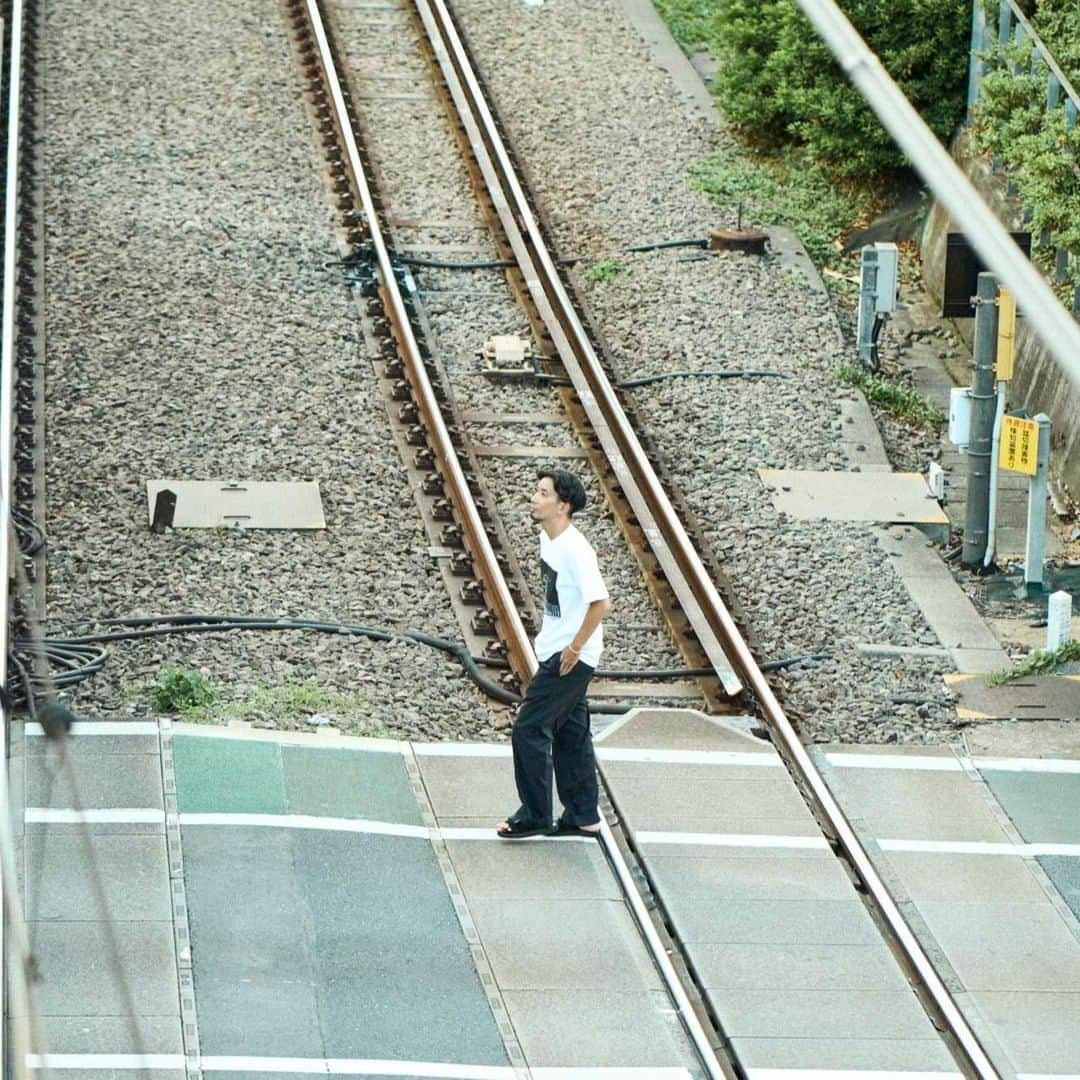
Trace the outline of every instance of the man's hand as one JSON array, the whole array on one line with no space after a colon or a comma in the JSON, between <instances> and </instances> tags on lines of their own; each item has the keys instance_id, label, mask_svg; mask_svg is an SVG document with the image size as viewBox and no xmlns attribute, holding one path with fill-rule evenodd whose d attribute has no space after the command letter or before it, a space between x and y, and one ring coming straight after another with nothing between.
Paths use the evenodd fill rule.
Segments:
<instances>
[{"instance_id":1,"label":"man's hand","mask_svg":"<svg viewBox=\"0 0 1080 1080\"><path fill-rule=\"evenodd\" d=\"M578 662L579 656L572 652L570 647L568 646L561 651L560 657L559 676L565 676L571 672Z\"/></svg>"}]
</instances>

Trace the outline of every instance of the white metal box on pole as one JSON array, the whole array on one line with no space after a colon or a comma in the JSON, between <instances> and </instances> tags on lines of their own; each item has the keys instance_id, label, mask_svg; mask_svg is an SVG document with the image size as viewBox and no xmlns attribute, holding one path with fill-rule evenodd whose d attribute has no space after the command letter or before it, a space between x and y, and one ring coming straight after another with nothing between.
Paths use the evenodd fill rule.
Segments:
<instances>
[{"instance_id":1,"label":"white metal box on pole","mask_svg":"<svg viewBox=\"0 0 1080 1080\"><path fill-rule=\"evenodd\" d=\"M897 304L899 285L899 254L897 244L889 242L879 242L874 245L877 255L877 271L875 309L878 314L884 314L894 312Z\"/></svg>"}]
</instances>

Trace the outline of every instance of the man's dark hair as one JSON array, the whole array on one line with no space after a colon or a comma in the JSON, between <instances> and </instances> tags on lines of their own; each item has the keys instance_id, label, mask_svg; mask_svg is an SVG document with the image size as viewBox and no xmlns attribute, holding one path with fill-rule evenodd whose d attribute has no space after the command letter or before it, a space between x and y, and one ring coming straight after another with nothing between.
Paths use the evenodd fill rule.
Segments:
<instances>
[{"instance_id":1,"label":"man's dark hair","mask_svg":"<svg viewBox=\"0 0 1080 1080\"><path fill-rule=\"evenodd\" d=\"M557 470L543 471L538 474L538 479L550 478L556 494L560 500L568 503L570 507L570 515L584 508L586 504L586 495L583 483L576 474L563 470Z\"/></svg>"}]
</instances>

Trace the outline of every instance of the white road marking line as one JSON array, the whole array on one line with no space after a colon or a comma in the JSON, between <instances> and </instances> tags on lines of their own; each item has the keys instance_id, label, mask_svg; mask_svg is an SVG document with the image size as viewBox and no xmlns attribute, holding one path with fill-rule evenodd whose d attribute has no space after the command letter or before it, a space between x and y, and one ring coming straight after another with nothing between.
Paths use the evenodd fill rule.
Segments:
<instances>
[{"instance_id":1,"label":"white road marking line","mask_svg":"<svg viewBox=\"0 0 1080 1080\"><path fill-rule=\"evenodd\" d=\"M346 735L339 732L326 733L324 729L313 731L286 731L244 726L219 726L203 724L177 722L172 724L173 735L273 743L318 748L342 748L364 752L385 753L401 753L404 745L401 741L374 737Z\"/></svg>"},{"instance_id":2,"label":"white road marking line","mask_svg":"<svg viewBox=\"0 0 1080 1080\"><path fill-rule=\"evenodd\" d=\"M862 1069L852 1070L781 1068L751 1068L747 1070L748 1080L851 1080L864 1077L873 1080L950 1080L962 1077L962 1073L955 1071L911 1071Z\"/></svg>"},{"instance_id":3,"label":"white road marking line","mask_svg":"<svg viewBox=\"0 0 1080 1080\"><path fill-rule=\"evenodd\" d=\"M1051 856L1080 857L1080 844L1044 842L1015 844L1008 842L914 840L899 838L883 838L876 841L882 851L917 853L931 853L1011 856L1016 857L1030 857Z\"/></svg>"},{"instance_id":4,"label":"white road marking line","mask_svg":"<svg viewBox=\"0 0 1080 1080\"><path fill-rule=\"evenodd\" d=\"M458 757L512 757L512 749L509 743L503 744L463 743L413 743L413 752L419 756Z\"/></svg>"},{"instance_id":5,"label":"white road marking line","mask_svg":"<svg viewBox=\"0 0 1080 1080\"><path fill-rule=\"evenodd\" d=\"M963 763L955 756L904 755L830 752L825 754L827 762L834 767L845 768L927 771L963 771Z\"/></svg>"},{"instance_id":6,"label":"white road marking line","mask_svg":"<svg viewBox=\"0 0 1080 1080\"><path fill-rule=\"evenodd\" d=\"M456 827L440 828L438 831L444 841L480 841L493 840L505 843L510 843L497 835L493 824L490 828L468 827ZM576 835L552 837L541 834L533 837L529 837L512 843L523 843L535 840L542 841L549 841L557 838L560 842L569 841L579 841L583 843L596 844L595 838Z\"/></svg>"},{"instance_id":7,"label":"white road marking line","mask_svg":"<svg viewBox=\"0 0 1080 1080\"><path fill-rule=\"evenodd\" d=\"M109 823L132 824L165 824L165 810L153 808L94 808L82 810L67 808L28 807L25 811L24 820L27 824L98 824Z\"/></svg>"},{"instance_id":8,"label":"white road marking line","mask_svg":"<svg viewBox=\"0 0 1080 1080\"><path fill-rule=\"evenodd\" d=\"M325 817L303 815L285 815L242 813L179 813L180 826L207 826L260 827L347 832L429 839L430 833L427 827L371 820Z\"/></svg>"},{"instance_id":9,"label":"white road marking line","mask_svg":"<svg viewBox=\"0 0 1080 1080\"><path fill-rule=\"evenodd\" d=\"M186 1058L181 1054L84 1054L48 1053L44 1055L27 1055L27 1065L33 1069L48 1068L54 1070L77 1069L82 1070L140 1070L147 1069L186 1070Z\"/></svg>"},{"instance_id":10,"label":"white road marking line","mask_svg":"<svg viewBox=\"0 0 1080 1080\"><path fill-rule=\"evenodd\" d=\"M640 748L613 748L598 746L595 755L603 761L620 761L683 764L724 765L737 765L757 767L783 768L783 762L775 752L671 750Z\"/></svg>"},{"instance_id":11,"label":"white road marking line","mask_svg":"<svg viewBox=\"0 0 1080 1080\"><path fill-rule=\"evenodd\" d=\"M75 721L69 733L74 736L99 735L157 735L159 731L158 723L150 721L131 721L127 722L105 721ZM26 735L42 737L45 733L42 725L35 721L26 721L24 729Z\"/></svg>"},{"instance_id":12,"label":"white road marking line","mask_svg":"<svg viewBox=\"0 0 1080 1080\"><path fill-rule=\"evenodd\" d=\"M633 1078L644 1080L693 1080L692 1074L684 1067L531 1067L531 1074L534 1080L621 1080Z\"/></svg>"},{"instance_id":13,"label":"white road marking line","mask_svg":"<svg viewBox=\"0 0 1080 1080\"><path fill-rule=\"evenodd\" d=\"M976 757L972 761L978 770L999 771L1012 771L1046 773L1080 773L1080 760L1074 759L1029 758L1002 758Z\"/></svg>"},{"instance_id":14,"label":"white road marking line","mask_svg":"<svg viewBox=\"0 0 1080 1080\"><path fill-rule=\"evenodd\" d=\"M633 834L637 842L666 845L696 845L730 847L779 848L809 849L831 851L830 845L824 836L798 836L751 834L727 834L651 831L638 831Z\"/></svg>"},{"instance_id":15,"label":"white road marking line","mask_svg":"<svg viewBox=\"0 0 1080 1080\"><path fill-rule=\"evenodd\" d=\"M461 1064L371 1059L320 1059L250 1057L202 1056L201 1061L202 1072L252 1072L354 1075L382 1075L433 1078L440 1080L517 1080L514 1068L499 1066L465 1065Z\"/></svg>"}]
</instances>

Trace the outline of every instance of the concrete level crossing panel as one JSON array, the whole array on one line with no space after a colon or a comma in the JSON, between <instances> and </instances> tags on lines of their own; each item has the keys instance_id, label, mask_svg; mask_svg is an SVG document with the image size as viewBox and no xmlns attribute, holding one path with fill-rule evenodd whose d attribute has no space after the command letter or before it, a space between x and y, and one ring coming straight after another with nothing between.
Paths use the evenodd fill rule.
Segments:
<instances>
[{"instance_id":1,"label":"concrete level crossing panel","mask_svg":"<svg viewBox=\"0 0 1080 1080\"><path fill-rule=\"evenodd\" d=\"M509 842L498 839L493 826L518 806L509 747L447 745L415 747L417 765L436 820L444 833L447 852L505 1009L530 1069L609 1069L608 1076L696 1076L695 1059L597 841L580 837Z\"/></svg>"},{"instance_id":2,"label":"concrete level crossing panel","mask_svg":"<svg viewBox=\"0 0 1080 1080\"><path fill-rule=\"evenodd\" d=\"M842 1071L854 1075L906 1072L956 1075L956 1064L934 1029L841 864L833 854L777 754L769 744L697 714L654 716L645 710L603 735L599 745L600 760L618 811L645 860L646 869L722 1029L748 1076L790 1069Z\"/></svg>"},{"instance_id":3,"label":"concrete level crossing panel","mask_svg":"<svg viewBox=\"0 0 1080 1080\"><path fill-rule=\"evenodd\" d=\"M304 737L255 740L183 734L173 740L191 926L194 982L199 1012L204 1073L241 1076L296 1071L379 1073L378 1062L395 1075L456 1068L497 1075L510 1067L507 1054L422 819L399 744L364 750L364 739L330 747Z\"/></svg>"},{"instance_id":4,"label":"concrete level crossing panel","mask_svg":"<svg viewBox=\"0 0 1080 1080\"><path fill-rule=\"evenodd\" d=\"M23 724L23 836L22 865L23 901L33 947L44 977L37 990L46 1032L48 1061L66 1077L84 1075L127 1075L138 1055L151 1055L155 1066L145 1074L174 1079L185 1074L185 1053L171 881L165 830L165 812L160 733L156 722L83 722L75 724L62 754L36 723Z\"/></svg>"},{"instance_id":5,"label":"concrete level crossing panel","mask_svg":"<svg viewBox=\"0 0 1080 1080\"><path fill-rule=\"evenodd\" d=\"M1076 772L1047 773L1045 762L1025 770L1022 762L981 762L945 751L931 752L924 748L838 748L822 753L830 783L986 1050L1005 1075L1078 1075L1080 1064L1080 924L1038 860L1041 851L1069 851L1060 838L1074 835L1080 816L1074 786Z\"/></svg>"}]
</instances>

